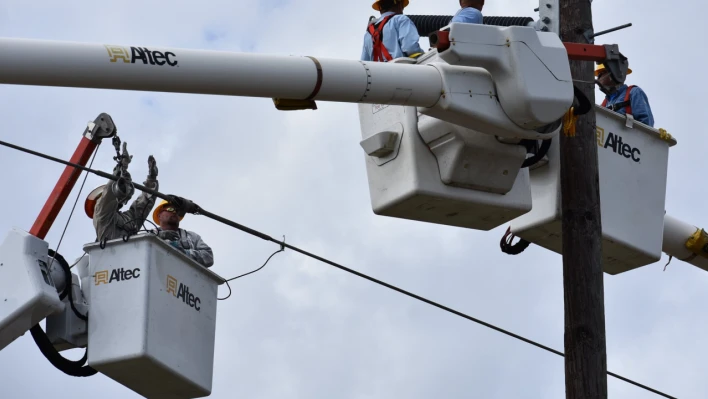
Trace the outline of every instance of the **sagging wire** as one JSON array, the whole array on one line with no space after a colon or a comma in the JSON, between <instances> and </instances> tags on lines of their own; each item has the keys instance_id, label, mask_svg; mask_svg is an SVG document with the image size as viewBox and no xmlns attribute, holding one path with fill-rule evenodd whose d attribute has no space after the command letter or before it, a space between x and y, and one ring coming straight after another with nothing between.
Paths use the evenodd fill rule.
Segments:
<instances>
[{"instance_id":1,"label":"sagging wire","mask_svg":"<svg viewBox=\"0 0 708 399\"><path fill-rule=\"evenodd\" d=\"M666 269L671 262L673 258L673 255L671 255L670 254L669 259L667 263L664 267L663 271L664 271L665 273Z\"/></svg>"},{"instance_id":2,"label":"sagging wire","mask_svg":"<svg viewBox=\"0 0 708 399\"><path fill-rule=\"evenodd\" d=\"M71 269L79 263L87 254L85 251L84 252L80 258L73 264L68 268Z\"/></svg>"},{"instance_id":3,"label":"sagging wire","mask_svg":"<svg viewBox=\"0 0 708 399\"><path fill-rule=\"evenodd\" d=\"M231 295L232 291L230 287L229 282L246 276L257 272L265 267L273 256L285 250L285 238L283 235L283 240L280 249L269 256L263 265L257 269L230 279L224 280L229 290L229 294L224 298L217 298L217 300L224 300L228 299Z\"/></svg>"},{"instance_id":4,"label":"sagging wire","mask_svg":"<svg viewBox=\"0 0 708 399\"><path fill-rule=\"evenodd\" d=\"M476 323L562 357L566 357L564 353L486 322L473 317L428 299L372 277L296 247L277 240L265 234L207 211L193 203L197 210L194 214L205 216L264 240L279 244L283 247L314 259L392 290L425 303ZM1 145L62 164L88 171L102 177L112 180L117 180L115 176L41 153L2 141L0 141ZM676 398L611 372L607 370L607 374L641 388L670 399ZM168 201L173 200L175 196L167 195L135 183L134 187Z\"/></svg>"},{"instance_id":5,"label":"sagging wire","mask_svg":"<svg viewBox=\"0 0 708 399\"><path fill-rule=\"evenodd\" d=\"M86 182L86 181L89 174L88 171L85 175L79 191L77 194L76 199L74 203L62 233L59 240L56 250L58 252L73 215L76 206L81 196L82 191ZM100 146L100 142L96 148L95 148L93 156L89 165L89 169L91 167L98 153ZM49 266L50 271L53 264L54 258L51 259Z\"/></svg>"}]
</instances>

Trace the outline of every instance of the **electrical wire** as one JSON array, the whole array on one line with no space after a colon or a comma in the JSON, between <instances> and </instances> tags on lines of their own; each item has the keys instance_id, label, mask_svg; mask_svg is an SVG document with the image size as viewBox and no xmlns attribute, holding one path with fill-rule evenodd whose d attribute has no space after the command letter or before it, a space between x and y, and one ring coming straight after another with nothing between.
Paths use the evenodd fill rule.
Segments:
<instances>
[{"instance_id":1,"label":"electrical wire","mask_svg":"<svg viewBox=\"0 0 708 399\"><path fill-rule=\"evenodd\" d=\"M85 175L79 191L77 194L76 199L74 203L58 243L57 247L55 251L58 252L59 250L65 234L72 218L76 206L80 198L83 189L89 174L88 171ZM100 142L96 148L95 148L93 156L89 165L89 169L91 167L95 159L97 154L100 147ZM49 270L51 270L52 265L55 258L52 258L49 265Z\"/></svg>"},{"instance_id":2,"label":"electrical wire","mask_svg":"<svg viewBox=\"0 0 708 399\"><path fill-rule=\"evenodd\" d=\"M284 250L284 245L281 245L281 249L275 252L271 255L270 256L262 266L257 269L230 279L225 280L225 282L227 282L232 281L251 274L256 272L260 270L265 267L272 257L278 253L283 252Z\"/></svg>"},{"instance_id":3,"label":"electrical wire","mask_svg":"<svg viewBox=\"0 0 708 399\"><path fill-rule=\"evenodd\" d=\"M71 269L79 263L87 254L85 251L80 258L73 264L68 268Z\"/></svg>"},{"instance_id":4,"label":"electrical wire","mask_svg":"<svg viewBox=\"0 0 708 399\"><path fill-rule=\"evenodd\" d=\"M562 357L566 357L564 353L511 332L458 311L395 286L344 266L286 243L275 239L263 233L232 221L207 211L197 205L197 211L193 214L202 215L262 239L278 244L283 248L289 249L377 284L430 305L514 338ZM116 177L105 172L93 170L89 168L5 142L0 140L1 145L57 162L91 172L107 179L116 180ZM656 394L671 399L676 398L629 379L607 371L609 375ZM169 201L171 196L166 195L135 183L134 187Z\"/></svg>"},{"instance_id":5,"label":"electrical wire","mask_svg":"<svg viewBox=\"0 0 708 399\"><path fill-rule=\"evenodd\" d=\"M277 251L270 255L262 266L257 269L230 279L224 280L229 290L229 294L224 298L217 298L217 300L225 300L229 298L231 296L232 292L229 282L246 276L254 273L264 268L268 263L272 257L279 253L284 251L284 246L281 246L281 249Z\"/></svg>"}]
</instances>

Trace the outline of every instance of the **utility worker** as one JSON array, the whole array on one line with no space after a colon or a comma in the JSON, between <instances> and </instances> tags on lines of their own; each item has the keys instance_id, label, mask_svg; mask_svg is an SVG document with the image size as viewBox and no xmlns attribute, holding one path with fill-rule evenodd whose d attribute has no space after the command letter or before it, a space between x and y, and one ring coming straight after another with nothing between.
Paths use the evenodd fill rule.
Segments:
<instances>
[{"instance_id":1,"label":"utility worker","mask_svg":"<svg viewBox=\"0 0 708 399\"><path fill-rule=\"evenodd\" d=\"M484 4L484 0L458 0L461 8L452 18L451 23L464 23L483 24L483 18L482 11Z\"/></svg>"},{"instance_id":2,"label":"utility worker","mask_svg":"<svg viewBox=\"0 0 708 399\"><path fill-rule=\"evenodd\" d=\"M84 208L88 217L92 219L98 241L100 242L137 234L150 212L155 202L155 197L144 192L132 203L128 210L121 212L120 208L128 202L134 193L131 177L127 170L128 166L133 157L127 153L127 143L123 143L123 153L117 157L119 162L113 172L114 176L119 176L118 180L98 187L91 192L86 199ZM157 180L158 169L154 158L151 154L148 159L149 174L143 185L154 190L159 190L159 184Z\"/></svg>"},{"instance_id":3,"label":"utility worker","mask_svg":"<svg viewBox=\"0 0 708 399\"><path fill-rule=\"evenodd\" d=\"M608 108L620 114L631 114L635 120L652 127L654 126L654 120L648 98L644 91L640 87L624 84L620 84L613 79L610 73L603 64L598 64L595 70L596 81L599 86L601 91L607 96L602 103L603 107ZM632 70L628 68L627 75L631 74Z\"/></svg>"},{"instance_id":4,"label":"utility worker","mask_svg":"<svg viewBox=\"0 0 708 399\"><path fill-rule=\"evenodd\" d=\"M160 227L152 232L183 253L203 266L208 268L214 264L213 253L212 249L202 240L201 236L193 232L179 228L180 222L186 213L194 213L198 208L195 204L188 200L179 197L173 196L171 201L162 201L155 209L153 213L153 220Z\"/></svg>"},{"instance_id":5,"label":"utility worker","mask_svg":"<svg viewBox=\"0 0 708 399\"><path fill-rule=\"evenodd\" d=\"M409 4L409 0L376 0L371 7L380 12L382 16L372 21L370 20L365 36L361 58L362 61L388 62L395 58L406 57L416 58L425 52L419 45L420 37L416 27L410 19L403 14L403 9Z\"/></svg>"}]
</instances>

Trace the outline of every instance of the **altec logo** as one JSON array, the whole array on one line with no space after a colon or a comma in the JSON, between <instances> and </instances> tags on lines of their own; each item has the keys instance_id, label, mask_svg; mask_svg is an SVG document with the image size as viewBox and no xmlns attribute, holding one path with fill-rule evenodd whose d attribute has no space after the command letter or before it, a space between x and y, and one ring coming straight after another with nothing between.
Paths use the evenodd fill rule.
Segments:
<instances>
[{"instance_id":1,"label":"altec logo","mask_svg":"<svg viewBox=\"0 0 708 399\"><path fill-rule=\"evenodd\" d=\"M140 268L130 269L125 269L121 268L119 269L115 269L109 272L108 270L99 271L94 274L95 285L105 284L109 284L115 282L119 282L134 279L140 277Z\"/></svg>"},{"instance_id":2,"label":"altec logo","mask_svg":"<svg viewBox=\"0 0 708 399\"><path fill-rule=\"evenodd\" d=\"M179 283L176 278L169 275L167 277L167 293L172 293L176 298L181 299L183 303L190 307L194 308L196 311L200 311L200 298L189 292L189 287L182 283Z\"/></svg>"},{"instance_id":3,"label":"altec logo","mask_svg":"<svg viewBox=\"0 0 708 399\"><path fill-rule=\"evenodd\" d=\"M623 142L622 136L611 132L605 137L605 130L597 126L596 131L598 146L605 148L611 148L613 152L626 158L629 159L631 158L634 162L639 163L641 159L640 158L641 152L638 148L634 147L627 143Z\"/></svg>"},{"instance_id":4,"label":"altec logo","mask_svg":"<svg viewBox=\"0 0 708 399\"><path fill-rule=\"evenodd\" d=\"M175 54L171 52L152 51L145 47L130 47L130 52L127 48L120 46L108 45L104 45L108 52L110 62L117 62L121 60L125 63L130 63L134 64L138 61L142 61L142 64L147 65L153 65L162 66L166 65L173 67L178 65Z\"/></svg>"}]
</instances>

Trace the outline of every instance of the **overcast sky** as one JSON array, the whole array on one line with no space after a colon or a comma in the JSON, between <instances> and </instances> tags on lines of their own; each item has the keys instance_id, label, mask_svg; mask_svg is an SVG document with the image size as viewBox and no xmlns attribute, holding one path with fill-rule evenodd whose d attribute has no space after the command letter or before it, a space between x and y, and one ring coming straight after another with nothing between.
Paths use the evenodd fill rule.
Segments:
<instances>
[{"instance_id":1,"label":"overcast sky","mask_svg":"<svg viewBox=\"0 0 708 399\"><path fill-rule=\"evenodd\" d=\"M533 246L515 258L501 253L497 244L507 226L483 232L375 216L371 209L356 104L319 103L318 112L276 112L270 99L12 86L0 86L1 139L69 160L87 123L103 111L111 114L134 159L130 169L135 180L143 182L150 153L157 157L161 190L191 198L206 209L346 265L563 351L563 300L561 256ZM231 299L219 303L212 398L322 398L370 399L407 398L564 398L564 359L287 250L273 258L265 269L234 283ZM367 18L374 13L368 2L327 2L320 0L117 2L3 0L0 4L0 36L85 42L349 58L358 58ZM666 128L680 143L670 151L666 212L686 221L707 228L701 162L708 141L698 116L704 115L705 57L701 41L707 6L699 1L674 2L670 7L651 6L646 0L594 1L594 27L599 31L631 21L634 27L603 37L597 42L618 42L634 71L627 81L647 91L657 126ZM674 259L665 272L666 255L660 262L617 276L605 275L608 369L683 399L708 397L705 373L708 290L708 273ZM27 333L0 353L0 385L3 398L139 398L135 393L106 377L72 378L51 367ZM64 167L0 147L2 199L1 235L14 226L28 231ZM199 232L215 253L214 271L227 278L258 267L278 247L203 217L187 216L181 227ZM86 194L103 180L90 176L60 250L67 259L75 259L96 235L81 206ZM534 0L488 1L484 14L536 17ZM457 1L412 0L407 14L454 14ZM655 395L610 377L608 381L610 398L653 399ZM55 248L78 190L77 186L46 240ZM101 147L94 168L112 170L110 142ZM73 351L65 355L77 359L84 351Z\"/></svg>"}]
</instances>

